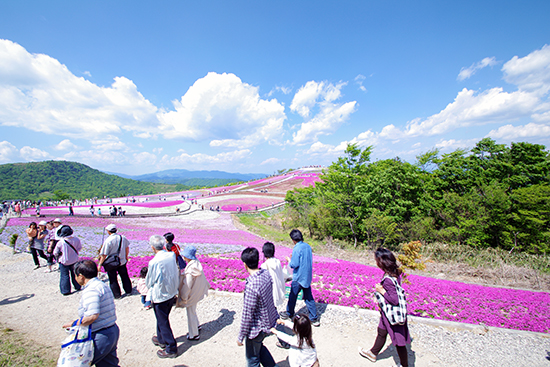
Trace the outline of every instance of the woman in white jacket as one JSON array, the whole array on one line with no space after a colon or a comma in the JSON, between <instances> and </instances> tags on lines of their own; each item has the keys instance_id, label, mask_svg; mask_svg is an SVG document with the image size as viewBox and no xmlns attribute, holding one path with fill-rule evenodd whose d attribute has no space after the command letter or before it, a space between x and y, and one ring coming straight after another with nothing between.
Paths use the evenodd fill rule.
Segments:
<instances>
[{"instance_id":1,"label":"woman in white jacket","mask_svg":"<svg viewBox=\"0 0 550 367\"><path fill-rule=\"evenodd\" d=\"M192 340L199 340L199 322L196 310L197 305L204 297L208 295L209 284L204 274L202 266L196 257L196 248L193 246L186 246L181 255L187 262L184 272L180 279L179 296L178 295L177 307L185 307L187 312L188 326L188 332L187 339Z\"/></svg>"}]
</instances>

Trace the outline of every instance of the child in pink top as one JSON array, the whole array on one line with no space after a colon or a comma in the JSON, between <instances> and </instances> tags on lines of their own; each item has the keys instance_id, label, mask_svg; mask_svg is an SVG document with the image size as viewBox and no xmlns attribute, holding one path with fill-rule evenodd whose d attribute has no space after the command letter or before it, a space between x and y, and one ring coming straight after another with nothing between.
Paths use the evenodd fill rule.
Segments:
<instances>
[{"instance_id":1,"label":"child in pink top","mask_svg":"<svg viewBox=\"0 0 550 367\"><path fill-rule=\"evenodd\" d=\"M149 292L149 290L146 285L145 280L148 271L148 267L143 267L140 271L140 277L137 284L137 289L138 291L141 295L141 301L144 306L145 309L147 310L151 309L151 298Z\"/></svg>"}]
</instances>

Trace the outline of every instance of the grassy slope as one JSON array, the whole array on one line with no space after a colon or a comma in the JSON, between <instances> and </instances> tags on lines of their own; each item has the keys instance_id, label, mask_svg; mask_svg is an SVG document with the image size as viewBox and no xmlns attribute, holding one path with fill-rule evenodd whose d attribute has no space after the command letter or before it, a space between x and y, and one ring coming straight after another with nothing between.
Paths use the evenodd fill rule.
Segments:
<instances>
[{"instance_id":1,"label":"grassy slope","mask_svg":"<svg viewBox=\"0 0 550 367\"><path fill-rule=\"evenodd\" d=\"M23 366L42 367L56 366L58 356L60 351L54 350L51 348L40 345L28 338L24 335L11 329L0 326L0 367L19 367Z\"/></svg>"}]
</instances>

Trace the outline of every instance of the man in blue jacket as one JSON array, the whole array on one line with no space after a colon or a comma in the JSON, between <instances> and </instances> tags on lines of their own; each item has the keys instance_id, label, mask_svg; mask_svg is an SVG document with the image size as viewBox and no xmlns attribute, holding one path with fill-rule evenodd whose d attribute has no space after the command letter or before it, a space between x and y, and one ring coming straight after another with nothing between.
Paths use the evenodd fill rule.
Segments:
<instances>
[{"instance_id":1,"label":"man in blue jacket","mask_svg":"<svg viewBox=\"0 0 550 367\"><path fill-rule=\"evenodd\" d=\"M287 311L279 313L282 319L292 318L294 314L296 302L299 292L303 290L303 298L309 312L309 317L313 326L320 327L320 322L317 313L316 304L311 291L312 271L312 250L309 244L303 242L303 237L301 231L294 229L290 232L290 236L295 245L292 254L292 258L287 258L289 265L293 270L293 278L287 305Z\"/></svg>"}]
</instances>

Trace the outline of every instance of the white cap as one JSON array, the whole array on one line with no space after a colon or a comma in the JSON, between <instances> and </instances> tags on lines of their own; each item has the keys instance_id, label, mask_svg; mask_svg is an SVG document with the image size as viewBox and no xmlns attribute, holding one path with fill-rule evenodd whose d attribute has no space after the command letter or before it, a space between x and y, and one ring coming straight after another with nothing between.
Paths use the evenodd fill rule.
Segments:
<instances>
[{"instance_id":1,"label":"white cap","mask_svg":"<svg viewBox=\"0 0 550 367\"><path fill-rule=\"evenodd\" d=\"M47 222L43 220L41 221L40 221L38 225L42 226L46 226L47 224Z\"/></svg>"},{"instance_id":2,"label":"white cap","mask_svg":"<svg viewBox=\"0 0 550 367\"><path fill-rule=\"evenodd\" d=\"M110 232L113 232L111 231L116 230L116 225L114 224L110 224L106 226L105 229Z\"/></svg>"},{"instance_id":3,"label":"white cap","mask_svg":"<svg viewBox=\"0 0 550 367\"><path fill-rule=\"evenodd\" d=\"M61 219L57 218L56 218L52 221L55 222L62 223Z\"/></svg>"}]
</instances>

